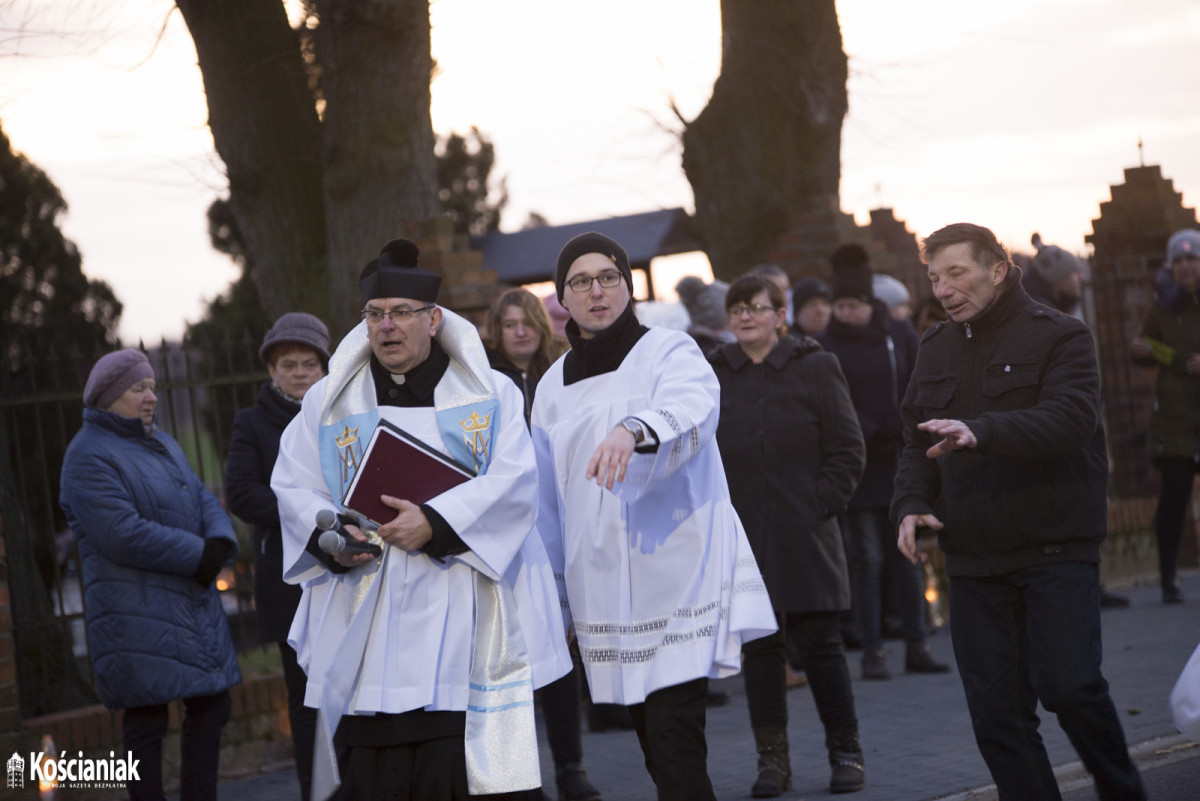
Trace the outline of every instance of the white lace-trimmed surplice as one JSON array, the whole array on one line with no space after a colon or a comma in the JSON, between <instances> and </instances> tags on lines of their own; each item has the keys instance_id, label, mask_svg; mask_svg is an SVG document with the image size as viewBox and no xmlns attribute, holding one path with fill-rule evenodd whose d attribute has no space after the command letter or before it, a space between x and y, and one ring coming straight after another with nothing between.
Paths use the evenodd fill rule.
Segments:
<instances>
[{"instance_id":1,"label":"white lace-trimmed surplice","mask_svg":"<svg viewBox=\"0 0 1200 801\"><path fill-rule=\"evenodd\" d=\"M539 382L532 418L540 481L538 526L560 583L564 611L578 638L593 701L630 705L642 702L650 692L706 676L717 679L739 672L741 644L777 630L774 612L742 525L732 506L715 436L720 405L718 381L691 336L675 331L653 327L636 343L617 370L564 386L561 358ZM657 452L633 455L625 480L610 491L585 478L587 463L598 444L627 416L635 416L653 428L659 442Z\"/></svg>"}]
</instances>

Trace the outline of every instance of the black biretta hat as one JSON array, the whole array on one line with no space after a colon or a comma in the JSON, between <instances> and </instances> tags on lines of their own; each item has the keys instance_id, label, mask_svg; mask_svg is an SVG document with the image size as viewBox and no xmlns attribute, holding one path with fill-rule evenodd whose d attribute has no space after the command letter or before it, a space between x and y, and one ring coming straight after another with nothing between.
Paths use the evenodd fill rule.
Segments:
<instances>
[{"instance_id":1,"label":"black biretta hat","mask_svg":"<svg viewBox=\"0 0 1200 801\"><path fill-rule=\"evenodd\" d=\"M406 239L395 239L386 244L378 257L367 264L361 272L359 281L363 302L378 298L405 298L430 303L436 303L441 281L441 276L418 267L417 262L419 251L416 244Z\"/></svg>"}]
</instances>

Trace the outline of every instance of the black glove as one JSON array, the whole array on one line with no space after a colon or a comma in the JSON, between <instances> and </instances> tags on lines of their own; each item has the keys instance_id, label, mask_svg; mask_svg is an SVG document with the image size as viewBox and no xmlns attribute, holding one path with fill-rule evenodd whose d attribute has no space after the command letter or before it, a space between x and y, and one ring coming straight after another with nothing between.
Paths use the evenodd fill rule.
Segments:
<instances>
[{"instance_id":1,"label":"black glove","mask_svg":"<svg viewBox=\"0 0 1200 801\"><path fill-rule=\"evenodd\" d=\"M236 547L232 541L221 538L210 538L205 540L202 556L193 578L202 586L206 588L211 585L222 568L232 556Z\"/></svg>"}]
</instances>

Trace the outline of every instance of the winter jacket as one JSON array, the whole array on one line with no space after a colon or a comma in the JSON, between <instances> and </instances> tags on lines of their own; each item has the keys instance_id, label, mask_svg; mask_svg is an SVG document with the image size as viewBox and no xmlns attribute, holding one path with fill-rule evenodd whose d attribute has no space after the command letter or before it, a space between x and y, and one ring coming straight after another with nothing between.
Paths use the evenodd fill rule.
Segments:
<instances>
[{"instance_id":1,"label":"winter jacket","mask_svg":"<svg viewBox=\"0 0 1200 801\"><path fill-rule=\"evenodd\" d=\"M783 337L760 364L754 364L737 343L724 345L708 356L721 387L720 417L716 435L727 477L732 502L744 526L776 613L842 610L851 606L844 548L836 516L843 511L862 472L865 457L862 438L846 384L836 357L823 351L812 338Z\"/></svg>"},{"instance_id":2,"label":"winter jacket","mask_svg":"<svg viewBox=\"0 0 1200 801\"><path fill-rule=\"evenodd\" d=\"M1200 351L1200 298L1175 283L1169 267L1163 267L1156 277L1154 303L1142 327L1142 336L1151 338L1174 348L1175 352L1169 363L1163 364L1152 357L1134 358L1135 363L1158 367L1154 405L1148 436L1148 449L1152 460L1156 463L1164 459L1186 459L1200 466L1200 376L1188 375L1185 367L1189 356Z\"/></svg>"},{"instance_id":3,"label":"winter jacket","mask_svg":"<svg viewBox=\"0 0 1200 801\"><path fill-rule=\"evenodd\" d=\"M300 406L284 397L267 382L260 388L255 405L241 410L235 415L224 481L228 510L253 526L254 570L254 589L258 636L263 643L285 641L302 594L301 587L283 582L283 545L276 497L270 487L270 479L278 453L280 438L284 429L300 410Z\"/></svg>"},{"instance_id":4,"label":"winter jacket","mask_svg":"<svg viewBox=\"0 0 1200 801\"><path fill-rule=\"evenodd\" d=\"M222 538L236 551L236 540L229 518L190 467L178 443L164 432L146 433L141 420L98 409L84 409L83 426L66 450L61 477L60 503L77 540L82 566L88 644L96 687L105 705L113 709L155 705L186 697L215 694L241 681L228 625L219 594L211 581L202 586L196 578L206 538Z\"/></svg>"},{"instance_id":5,"label":"winter jacket","mask_svg":"<svg viewBox=\"0 0 1200 801\"><path fill-rule=\"evenodd\" d=\"M915 362L919 341L911 322L892 319L882 301L875 300L871 320L864 326L850 325L832 317L825 332L815 337L824 349L837 356L847 383L866 447L866 467L854 495L847 506L849 510L886 510L890 505L897 462L903 439L900 408Z\"/></svg>"},{"instance_id":6,"label":"winter jacket","mask_svg":"<svg viewBox=\"0 0 1200 801\"><path fill-rule=\"evenodd\" d=\"M969 323L940 322L925 333L903 407L905 443L897 473L891 515L895 525L908 514L934 513L945 526L938 536L949 575L986 576L1051 562L1099 562L1099 544L1106 533L1107 458L1100 409L1098 372L1092 336L1080 320L1032 301L1019 283L1020 271L1014 267L994 302ZM977 447L953 451L931 460L924 454L936 439L915 426L928 419L953 419L964 421L978 440Z\"/></svg>"}]
</instances>

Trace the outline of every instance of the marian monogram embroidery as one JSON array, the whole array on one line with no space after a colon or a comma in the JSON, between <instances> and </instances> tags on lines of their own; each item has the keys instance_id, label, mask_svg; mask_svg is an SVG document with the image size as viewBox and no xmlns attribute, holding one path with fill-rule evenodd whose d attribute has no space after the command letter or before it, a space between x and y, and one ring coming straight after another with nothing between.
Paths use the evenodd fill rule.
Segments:
<instances>
[{"instance_id":1,"label":"marian monogram embroidery","mask_svg":"<svg viewBox=\"0 0 1200 801\"><path fill-rule=\"evenodd\" d=\"M474 468L478 471L481 465L485 465L491 460L488 450L490 439L491 415L482 416L473 410L468 418L458 420L464 432L464 442L474 461Z\"/></svg>"},{"instance_id":2,"label":"marian monogram embroidery","mask_svg":"<svg viewBox=\"0 0 1200 801\"><path fill-rule=\"evenodd\" d=\"M358 426L352 429L347 425L341 435L335 437L339 455L339 477L343 488L346 487L357 471L359 466L362 453L362 447L358 437Z\"/></svg>"}]
</instances>

